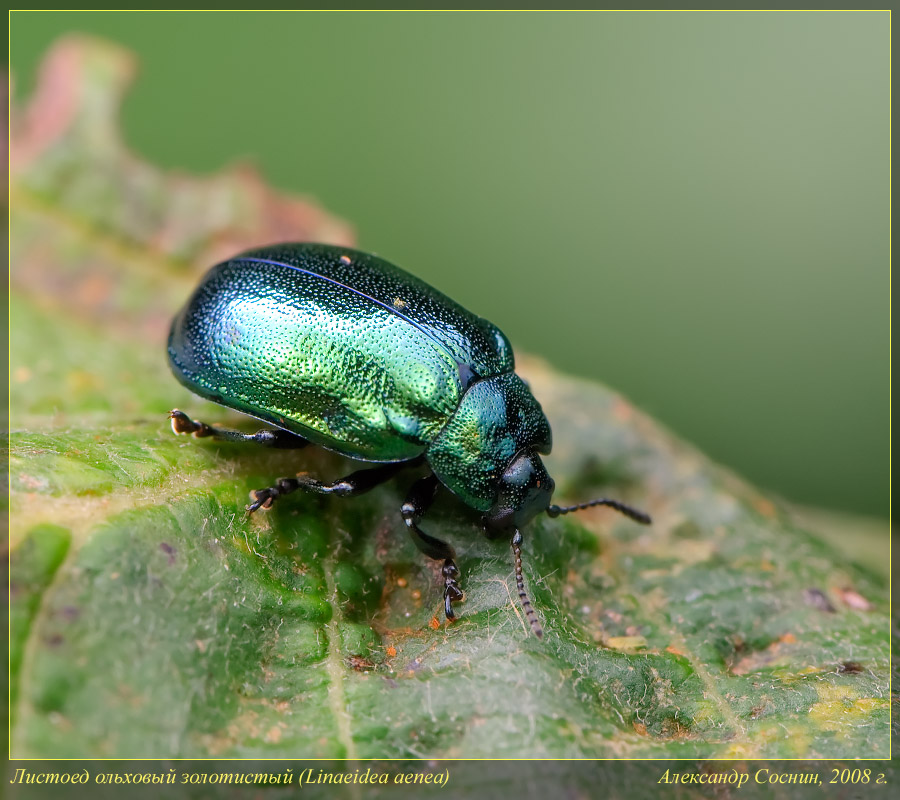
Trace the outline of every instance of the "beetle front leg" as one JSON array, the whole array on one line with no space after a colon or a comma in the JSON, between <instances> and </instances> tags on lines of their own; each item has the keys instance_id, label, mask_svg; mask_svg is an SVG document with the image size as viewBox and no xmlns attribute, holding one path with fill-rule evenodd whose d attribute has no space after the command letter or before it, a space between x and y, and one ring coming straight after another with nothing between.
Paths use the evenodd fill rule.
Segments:
<instances>
[{"instance_id":1,"label":"beetle front leg","mask_svg":"<svg viewBox=\"0 0 900 800\"><path fill-rule=\"evenodd\" d=\"M371 469L359 470L345 477L330 483L325 483L305 475L299 475L294 478L280 478L273 486L251 492L252 503L245 508L249 513L253 513L261 508L268 509L278 497L300 490L320 494L335 494L341 496L350 496L362 494L392 478L397 472L419 462L415 461L389 463Z\"/></svg>"},{"instance_id":2,"label":"beetle front leg","mask_svg":"<svg viewBox=\"0 0 900 800\"><path fill-rule=\"evenodd\" d=\"M266 429L260 430L253 434L247 434L239 431L211 426L197 420L192 420L183 412L174 408L169 414L173 433L181 435L191 434L198 438L213 437L221 440L237 442L246 442L278 449L302 449L311 443L298 435L282 429Z\"/></svg>"},{"instance_id":3,"label":"beetle front leg","mask_svg":"<svg viewBox=\"0 0 900 800\"><path fill-rule=\"evenodd\" d=\"M418 524L434 500L438 486L438 480L433 474L418 480L412 487L401 509L401 513L411 535L412 540L420 551L428 557L437 560L443 560L442 574L444 579L444 608L446 618L451 621L456 617L451 603L463 601L464 595L458 583L460 572L455 562L455 552L450 545L427 534L419 528Z\"/></svg>"}]
</instances>

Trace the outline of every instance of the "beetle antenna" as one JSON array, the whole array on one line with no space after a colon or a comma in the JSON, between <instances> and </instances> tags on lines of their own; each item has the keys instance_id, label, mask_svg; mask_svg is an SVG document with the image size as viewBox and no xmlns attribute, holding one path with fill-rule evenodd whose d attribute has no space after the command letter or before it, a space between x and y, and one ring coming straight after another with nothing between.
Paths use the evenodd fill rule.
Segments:
<instances>
[{"instance_id":1,"label":"beetle antenna","mask_svg":"<svg viewBox=\"0 0 900 800\"><path fill-rule=\"evenodd\" d=\"M649 515L630 506L615 500L609 499L598 499L592 501L565 507L551 505L546 509L546 513L552 518L572 512L589 508L596 506L608 506L639 523L649 525L652 521Z\"/></svg>"},{"instance_id":2,"label":"beetle antenna","mask_svg":"<svg viewBox=\"0 0 900 800\"><path fill-rule=\"evenodd\" d=\"M516 584L521 605L533 632L537 638L543 638L543 630L538 620L537 615L525 590L522 568L521 553L521 545L523 541L523 537L519 530L516 530L511 542L514 555Z\"/></svg>"}]
</instances>

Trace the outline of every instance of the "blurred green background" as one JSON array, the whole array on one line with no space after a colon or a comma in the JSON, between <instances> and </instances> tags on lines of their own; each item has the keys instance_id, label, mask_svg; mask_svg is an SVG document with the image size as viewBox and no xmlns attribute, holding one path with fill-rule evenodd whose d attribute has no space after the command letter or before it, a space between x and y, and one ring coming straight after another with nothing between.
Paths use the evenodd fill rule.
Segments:
<instances>
[{"instance_id":1,"label":"blurred green background","mask_svg":"<svg viewBox=\"0 0 900 800\"><path fill-rule=\"evenodd\" d=\"M401 265L500 326L519 349L540 355L566 371L609 383L723 463L794 501L887 517L889 493L889 12L56 12L15 12L11 16L11 64L18 96L29 94L41 54L55 38L70 31L93 33L121 43L138 54L141 74L124 107L124 134L133 150L161 167L193 172L212 172L237 159L249 159L278 188L309 194L356 226L359 245Z\"/></svg>"}]
</instances>

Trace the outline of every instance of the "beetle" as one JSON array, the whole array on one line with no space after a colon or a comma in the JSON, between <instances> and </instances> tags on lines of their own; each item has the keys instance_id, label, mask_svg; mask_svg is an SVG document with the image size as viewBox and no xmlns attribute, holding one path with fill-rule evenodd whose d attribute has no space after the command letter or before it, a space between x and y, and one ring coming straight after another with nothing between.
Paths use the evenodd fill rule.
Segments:
<instances>
[{"instance_id":1,"label":"beetle","mask_svg":"<svg viewBox=\"0 0 900 800\"><path fill-rule=\"evenodd\" d=\"M212 267L173 321L168 341L168 360L175 377L195 394L276 426L250 434L205 424L176 409L169 414L174 433L294 449L314 444L353 459L377 465L325 483L302 473L252 492L247 513L270 508L275 500L297 490L342 496L361 495L409 466L427 465L429 473L415 481L399 511L419 551L442 562L444 613L451 622L455 616L453 605L463 599L453 547L421 530L420 523L441 485L481 515L482 526L489 538L508 537L513 551L517 592L533 633L540 638L544 633L525 589L521 560L522 528L540 512L553 517L594 506L608 506L645 525L651 522L648 514L606 497L564 508L550 503L555 486L539 455L550 453L552 440L549 422L525 382L515 373L513 350L500 329L465 309L429 285L379 257L345 247L308 243L287 243L250 250Z\"/></svg>"}]
</instances>

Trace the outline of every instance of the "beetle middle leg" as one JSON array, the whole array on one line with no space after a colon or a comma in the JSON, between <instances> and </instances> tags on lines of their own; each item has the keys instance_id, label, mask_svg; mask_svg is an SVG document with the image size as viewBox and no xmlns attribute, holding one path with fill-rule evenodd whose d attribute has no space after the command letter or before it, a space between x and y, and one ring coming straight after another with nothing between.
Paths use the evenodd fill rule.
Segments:
<instances>
[{"instance_id":1,"label":"beetle middle leg","mask_svg":"<svg viewBox=\"0 0 900 800\"><path fill-rule=\"evenodd\" d=\"M183 412L175 408L169 414L174 434L190 434L198 438L212 437L221 440L237 442L246 442L277 449L300 449L310 445L309 441L298 435L282 429L263 429L251 434L244 433L239 431L212 426L197 420L192 420Z\"/></svg>"},{"instance_id":2,"label":"beetle middle leg","mask_svg":"<svg viewBox=\"0 0 900 800\"><path fill-rule=\"evenodd\" d=\"M400 470L419 463L417 459L412 461L388 463L369 469L359 470L330 483L325 483L305 475L299 475L293 478L280 478L273 486L251 492L253 502L245 508L250 514L262 508L269 509L278 497L300 490L320 494L334 494L340 496L352 496L362 494L389 480Z\"/></svg>"},{"instance_id":3,"label":"beetle middle leg","mask_svg":"<svg viewBox=\"0 0 900 800\"><path fill-rule=\"evenodd\" d=\"M420 479L413 484L405 501L401 508L401 513L413 540L418 549L429 558L443 561L442 573L444 580L444 607L446 618L451 621L456 617L451 604L463 600L464 594L458 583L460 572L455 562L455 552L450 545L427 534L419 528L418 524L434 500L438 486L438 479L432 474Z\"/></svg>"}]
</instances>

